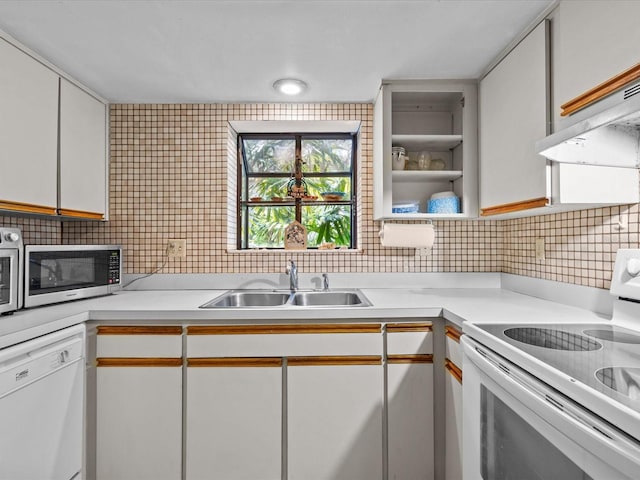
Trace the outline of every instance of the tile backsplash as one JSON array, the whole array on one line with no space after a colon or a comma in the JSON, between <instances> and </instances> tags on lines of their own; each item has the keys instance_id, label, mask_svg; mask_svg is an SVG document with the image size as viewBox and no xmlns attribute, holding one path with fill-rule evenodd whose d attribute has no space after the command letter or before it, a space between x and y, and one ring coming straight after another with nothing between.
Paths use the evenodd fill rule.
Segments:
<instances>
[{"instance_id":1,"label":"tile backsplash","mask_svg":"<svg viewBox=\"0 0 640 480\"><path fill-rule=\"evenodd\" d=\"M0 225L16 225L23 228L26 243L115 243L123 245L125 252L125 272L130 273L149 273L164 264L166 243L169 238L187 239L187 256L183 259L169 259L163 269L163 273L203 273L282 272L287 258L295 259L303 272L505 272L608 289L616 250L623 247L639 248L638 205L602 208L509 220L481 220L435 221L436 241L431 256L416 256L414 249L383 248L378 237L380 223L372 221L372 128L373 106L369 104L233 104L145 105L111 105L110 110L110 220L106 222L67 222L0 216ZM232 249L236 217L227 215L235 210L235 135L228 122L234 120L355 120L361 122L359 145L359 216L358 251L306 252L237 252ZM535 238L545 238L545 260L535 260Z\"/></svg>"}]
</instances>

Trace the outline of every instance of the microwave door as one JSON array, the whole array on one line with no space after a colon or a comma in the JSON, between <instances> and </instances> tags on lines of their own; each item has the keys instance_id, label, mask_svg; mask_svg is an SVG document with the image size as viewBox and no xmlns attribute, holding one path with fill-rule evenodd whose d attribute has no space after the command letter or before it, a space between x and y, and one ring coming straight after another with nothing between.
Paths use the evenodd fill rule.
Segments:
<instances>
[{"instance_id":1,"label":"microwave door","mask_svg":"<svg viewBox=\"0 0 640 480\"><path fill-rule=\"evenodd\" d=\"M18 276L17 272L18 264L18 251L3 251L0 255L0 313L17 310L18 306L17 303L18 297L17 293L18 283Z\"/></svg>"}]
</instances>

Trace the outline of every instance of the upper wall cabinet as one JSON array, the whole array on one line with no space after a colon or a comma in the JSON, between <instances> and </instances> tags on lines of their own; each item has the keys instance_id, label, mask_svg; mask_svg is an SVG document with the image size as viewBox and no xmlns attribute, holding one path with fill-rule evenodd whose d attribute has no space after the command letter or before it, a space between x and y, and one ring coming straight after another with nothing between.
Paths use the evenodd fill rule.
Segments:
<instances>
[{"instance_id":1,"label":"upper wall cabinet","mask_svg":"<svg viewBox=\"0 0 640 480\"><path fill-rule=\"evenodd\" d=\"M473 217L477 215L477 88L474 82L425 80L421 81L396 81L383 83L374 107L374 220L399 219L458 218ZM435 197L456 196L458 200L442 202L449 204L447 213L440 213L440 208L433 208L428 213L428 202L434 194L442 194ZM406 158L392 153L402 147ZM452 204L460 203L458 208L450 209ZM417 203L417 211L412 211Z\"/></svg>"},{"instance_id":2,"label":"upper wall cabinet","mask_svg":"<svg viewBox=\"0 0 640 480\"><path fill-rule=\"evenodd\" d=\"M637 25L640 14L640 1L597 0L586 2L561 1L552 14L552 39L553 131L558 131L583 119L588 112L580 112L561 118L561 105L636 64L640 58L637 47L640 43L640 30Z\"/></svg>"},{"instance_id":3,"label":"upper wall cabinet","mask_svg":"<svg viewBox=\"0 0 640 480\"><path fill-rule=\"evenodd\" d=\"M104 219L106 210L106 105L63 78L39 61L0 37L0 129L0 159L3 170L0 176L0 210L25 213L93 219Z\"/></svg>"},{"instance_id":4,"label":"upper wall cabinet","mask_svg":"<svg viewBox=\"0 0 640 480\"><path fill-rule=\"evenodd\" d=\"M640 199L638 170L623 168L551 163L535 152L535 143L550 133L549 107L555 84L550 85L549 66L550 61L549 21L545 20L528 35L492 70L480 81L480 198L481 216L514 217L582 209L611 204L637 203ZM561 30L563 25L554 25L553 31Z\"/></svg>"},{"instance_id":5,"label":"upper wall cabinet","mask_svg":"<svg viewBox=\"0 0 640 480\"><path fill-rule=\"evenodd\" d=\"M105 105L66 80L61 79L60 92L60 201L59 207L61 215L102 219L105 213L106 181L106 109Z\"/></svg>"},{"instance_id":6,"label":"upper wall cabinet","mask_svg":"<svg viewBox=\"0 0 640 480\"><path fill-rule=\"evenodd\" d=\"M57 177L58 75L4 40L0 38L0 118L0 163L2 167L0 178L0 209L13 210L52 215L56 213L57 201Z\"/></svg>"}]
</instances>

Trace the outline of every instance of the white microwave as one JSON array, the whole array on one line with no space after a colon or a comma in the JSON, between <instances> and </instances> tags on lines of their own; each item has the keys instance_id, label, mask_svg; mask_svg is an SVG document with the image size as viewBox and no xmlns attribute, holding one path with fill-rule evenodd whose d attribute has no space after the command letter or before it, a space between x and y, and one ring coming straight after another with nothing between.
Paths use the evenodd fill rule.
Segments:
<instances>
[{"instance_id":1,"label":"white microwave","mask_svg":"<svg viewBox=\"0 0 640 480\"><path fill-rule=\"evenodd\" d=\"M110 294L114 288L120 286L122 275L122 248L116 245L27 245L25 249L25 263L24 276L25 280L24 297L25 308Z\"/></svg>"}]
</instances>

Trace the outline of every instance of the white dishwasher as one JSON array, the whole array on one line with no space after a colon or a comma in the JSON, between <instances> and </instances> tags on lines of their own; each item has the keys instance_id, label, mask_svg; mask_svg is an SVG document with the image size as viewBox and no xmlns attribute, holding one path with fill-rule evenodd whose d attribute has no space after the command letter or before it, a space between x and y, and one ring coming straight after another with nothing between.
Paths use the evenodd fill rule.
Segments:
<instances>
[{"instance_id":1,"label":"white dishwasher","mask_svg":"<svg viewBox=\"0 0 640 480\"><path fill-rule=\"evenodd\" d=\"M83 414L85 363L85 325L77 325L0 350L0 480L77 480L81 478L83 451Z\"/></svg>"}]
</instances>

